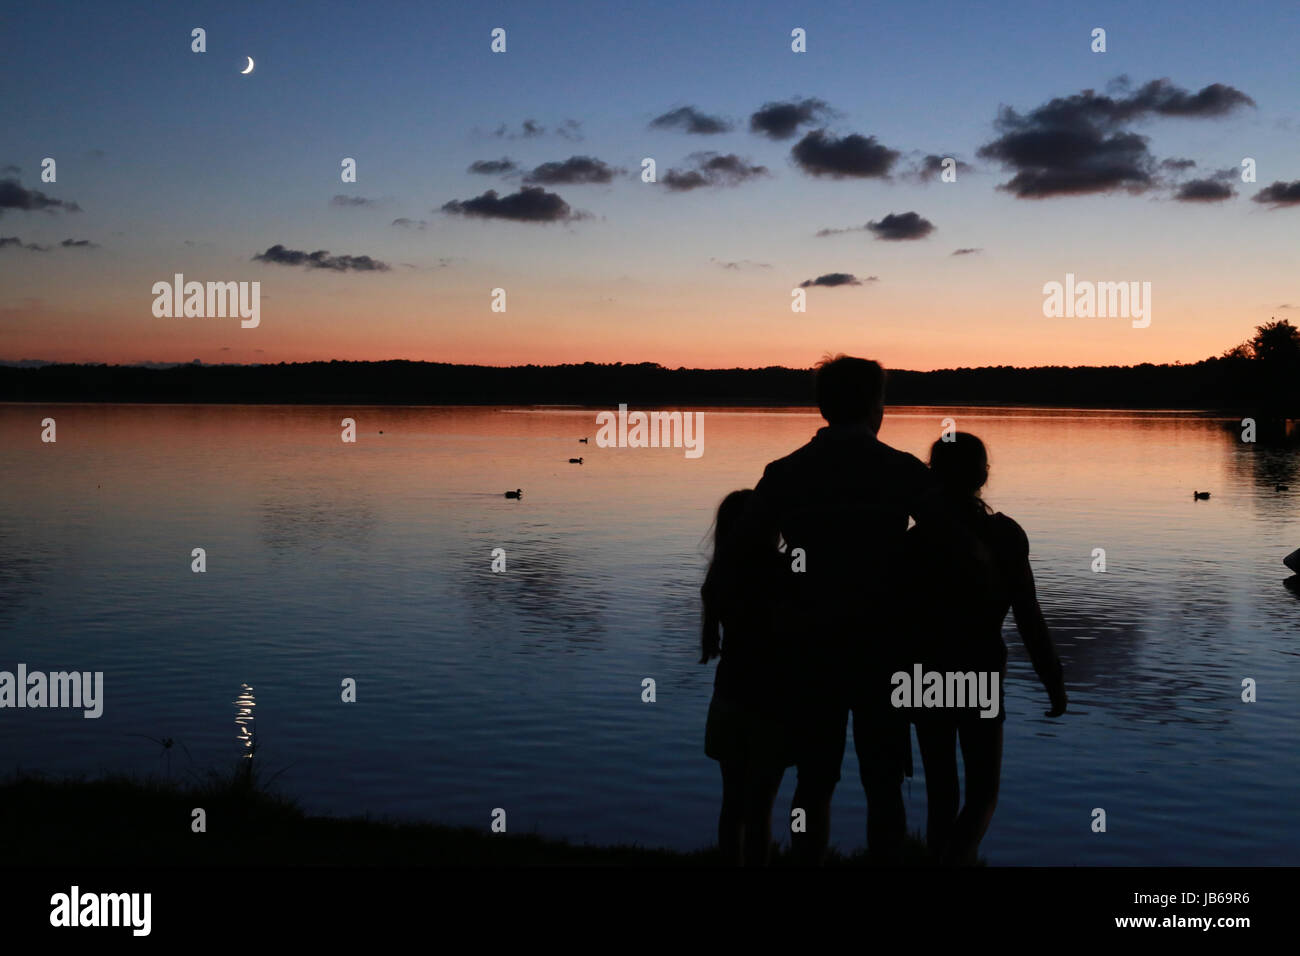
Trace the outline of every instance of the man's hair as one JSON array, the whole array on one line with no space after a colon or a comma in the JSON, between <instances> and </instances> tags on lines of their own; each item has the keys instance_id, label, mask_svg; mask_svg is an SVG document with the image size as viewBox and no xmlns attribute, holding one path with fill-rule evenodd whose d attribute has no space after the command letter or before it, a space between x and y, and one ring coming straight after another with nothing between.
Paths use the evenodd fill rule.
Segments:
<instances>
[{"instance_id":1,"label":"man's hair","mask_svg":"<svg viewBox=\"0 0 1300 956\"><path fill-rule=\"evenodd\" d=\"M817 404L824 418L831 424L852 424L868 421L878 407L884 406L885 370L875 361L841 354L834 357L826 357L815 366L815 387Z\"/></svg>"}]
</instances>

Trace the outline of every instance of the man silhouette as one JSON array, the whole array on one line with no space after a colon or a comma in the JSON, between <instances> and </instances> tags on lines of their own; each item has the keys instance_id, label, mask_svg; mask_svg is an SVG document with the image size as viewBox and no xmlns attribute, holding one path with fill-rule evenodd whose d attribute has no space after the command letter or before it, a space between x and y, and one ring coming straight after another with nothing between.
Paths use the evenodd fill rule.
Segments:
<instances>
[{"instance_id":1,"label":"man silhouette","mask_svg":"<svg viewBox=\"0 0 1300 956\"><path fill-rule=\"evenodd\" d=\"M831 797L840 776L849 712L853 713L855 746L868 805L867 841L874 860L897 861L905 833L905 813L900 784L912 761L907 717L889 704L890 675L902 662L895 623L901 553L909 516L921 520L934 496L929 470L915 457L885 445L876 437L883 418L885 371L875 361L842 355L824 360L816 368L816 400L826 423L806 445L767 466L756 488L758 500L774 519L791 552L800 547L804 571L792 575L802 633L793 635L800 659L792 662L790 691L796 703L797 781L793 806L806 812L806 832L792 834L792 849L803 863L821 863L828 843Z\"/></svg>"}]
</instances>

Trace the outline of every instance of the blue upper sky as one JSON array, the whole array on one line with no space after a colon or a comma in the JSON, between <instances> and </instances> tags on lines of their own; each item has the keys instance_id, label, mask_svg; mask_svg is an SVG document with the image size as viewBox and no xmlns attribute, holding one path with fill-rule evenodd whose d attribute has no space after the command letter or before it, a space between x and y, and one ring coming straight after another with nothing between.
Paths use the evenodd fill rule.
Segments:
<instances>
[{"instance_id":1,"label":"blue upper sky","mask_svg":"<svg viewBox=\"0 0 1300 956\"><path fill-rule=\"evenodd\" d=\"M0 20L0 163L24 188L79 205L80 213L0 209L0 235L41 247L87 238L100 247L83 254L0 249L2 359L32 351L38 311L50 327L87 328L86 359L182 358L201 348L204 360L256 360L249 337L168 328L156 348L148 343L148 285L179 270L200 278L260 279L285 318L262 335L277 357L449 357L487 361L586 359L718 364L728 342L750 338L739 362L806 363L828 348L849 348L861 313L898 366L991 362L1097 360L1096 328L1028 326L1044 283L1069 271L1159 283L1164 312L1142 340L1121 326L1109 329L1117 360L1195 358L1300 298L1292 280L1298 210L1250 201L1268 183L1300 180L1300 7L1291 3L993 4L580 3L8 4ZM978 150L1007 131L994 126L1002 105L1024 116L1051 100L1091 89L1121 98L1162 77L1189 96L1218 83L1253 101L1223 110L1148 110L1111 131L1147 137L1148 160L1195 160L1160 186L1029 199L998 188L1017 172ZM581 154L622 172L609 183L548 186L588 219L554 225L449 215L443 204L520 189L520 179L466 172L473 161L510 158L523 170ZM835 138L859 134L900 153L890 176L819 177L794 160L791 148L816 127ZM672 193L661 179L707 149L767 170L738 184ZM273 245L391 262L388 275L337 274L249 260ZM496 285L520 292L511 308L523 345L511 352L465 328ZM751 133L748 117L765 103L819 99L830 109L786 140ZM1178 178L1221 177L1248 156L1259 162L1258 184L1236 184L1228 202L1176 202ZM836 271L878 280L857 288L825 289L797 337L788 330L791 286ZM937 228L920 242L879 241L862 225L913 210ZM732 123L718 136L648 127L654 118L683 105ZM921 183L906 173L928 153L964 161L958 184ZM365 336L347 327L345 316L365 307L385 314ZM647 155L659 164L658 188L636 176ZM58 183L40 183L40 160L58 158ZM341 158L358 160L358 183L339 182ZM957 248L980 248L978 268L951 258ZM507 53L489 51L492 28L507 29ZM791 53L790 30L806 29L808 53ZM191 28L206 29L207 53L190 52ZM122 334L97 340L96 310ZM1107 52L1090 51L1092 28L1107 30ZM330 204L335 194L374 201L351 207ZM857 231L817 238L821 228ZM523 135L525 120L546 132Z\"/></svg>"}]
</instances>

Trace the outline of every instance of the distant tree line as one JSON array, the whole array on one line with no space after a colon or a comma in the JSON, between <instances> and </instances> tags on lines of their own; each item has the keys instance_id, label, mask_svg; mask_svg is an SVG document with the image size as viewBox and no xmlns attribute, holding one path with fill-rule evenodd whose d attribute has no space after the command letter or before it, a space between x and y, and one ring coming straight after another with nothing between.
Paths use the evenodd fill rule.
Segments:
<instances>
[{"instance_id":1,"label":"distant tree line","mask_svg":"<svg viewBox=\"0 0 1300 956\"><path fill-rule=\"evenodd\" d=\"M813 405L811 371L773 366L755 369L669 369L653 363L498 367L394 360L377 362L316 362L249 366L193 364L165 367L54 364L37 367L0 367L0 401L62 401L105 402L368 404L568 404L612 407L622 402L643 406L722 405ZM1300 417L1300 330L1286 321L1273 321L1258 327L1252 338L1216 357L1191 364L1118 366L989 367L889 372L889 404L1031 404L1086 407L1195 408L1230 410L1275 417Z\"/></svg>"}]
</instances>

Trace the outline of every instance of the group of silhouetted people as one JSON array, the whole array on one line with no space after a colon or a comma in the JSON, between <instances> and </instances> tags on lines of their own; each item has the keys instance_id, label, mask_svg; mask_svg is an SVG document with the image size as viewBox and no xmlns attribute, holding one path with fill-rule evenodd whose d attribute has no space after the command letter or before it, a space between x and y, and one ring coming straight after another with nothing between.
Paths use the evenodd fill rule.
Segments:
<instances>
[{"instance_id":1,"label":"group of silhouetted people","mask_svg":"<svg viewBox=\"0 0 1300 956\"><path fill-rule=\"evenodd\" d=\"M1014 520L987 507L980 495L988 476L987 450L974 435L954 431L933 443L929 465L878 440L884 405L884 370L874 361L842 355L818 364L816 398L826 423L805 446L768 465L757 487L727 494L716 514L713 555L702 590L704 610L701 663L719 658L706 727L705 753L720 763L724 789L717 833L721 852L728 862L763 865L769 857L774 800L787 767L798 771L791 816L791 852L798 863L821 863L829 841L830 804L840 774L849 715L867 804L867 843L871 859L885 864L900 862L907 828L901 783L911 772L911 728L915 726L927 787L927 848L940 863L971 863L996 807L1001 766L1003 710L1001 696L1007 656L1001 628L1009 608L1052 706L1047 716L1064 714L1067 700L1061 666L1037 600L1025 533ZM919 666L921 672L998 675L996 716L972 706L899 706L892 676ZM958 746L965 768L965 803L959 806Z\"/></svg>"}]
</instances>

